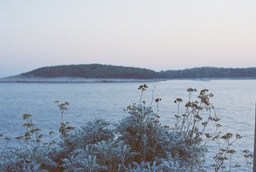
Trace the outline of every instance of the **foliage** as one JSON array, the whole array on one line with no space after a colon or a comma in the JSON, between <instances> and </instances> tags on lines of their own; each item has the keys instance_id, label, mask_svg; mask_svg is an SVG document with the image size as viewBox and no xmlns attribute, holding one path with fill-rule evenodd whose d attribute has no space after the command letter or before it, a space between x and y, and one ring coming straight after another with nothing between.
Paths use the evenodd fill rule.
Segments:
<instances>
[{"instance_id":1,"label":"foliage","mask_svg":"<svg viewBox=\"0 0 256 172\"><path fill-rule=\"evenodd\" d=\"M214 169L217 172L229 162L228 168L231 172L232 167L231 163L232 155L236 153L232 146L234 142L241 138L239 134L225 133L221 133L218 129L222 126L219 124L220 120L217 116L210 100L213 95L206 89L201 90L195 99L193 95L198 91L189 87L188 91L189 97L182 110L183 99L177 98L174 102L177 106L177 111L174 115L176 122L170 126L160 124L159 105L162 98L155 98L157 109L154 113L152 106L147 106L145 101L142 101L143 94L149 87L145 84L138 87L141 92L139 103L134 103L128 106L125 110L128 116L117 123L113 123L100 119L88 122L80 128L75 128L63 120L66 112L70 103L55 101L60 111L61 119L59 132L60 136L60 141L43 142L41 131L33 123L31 114L23 114L25 131L24 135L15 138L24 142L25 146L15 150L3 150L0 156L0 171L40 171L44 172L48 171L53 172L58 171L72 172L70 171L95 172L105 172L110 171L125 172L166 172L171 171L182 172L205 171L204 166L209 142L216 142L218 150L213 158L215 160ZM247 149L243 153L249 170L252 164L253 156ZM233 168L239 168L238 163Z\"/></svg>"},{"instance_id":2,"label":"foliage","mask_svg":"<svg viewBox=\"0 0 256 172\"><path fill-rule=\"evenodd\" d=\"M128 67L107 65L95 64L90 64L84 65L63 65L59 66L43 67L17 76L24 78L34 77L49 78L63 77L86 78L114 78L121 79L119 78L130 79L168 79L197 78L256 78L256 68L225 68L205 67L188 69L180 70L170 70L158 72L152 70L141 68Z\"/></svg>"},{"instance_id":3,"label":"foliage","mask_svg":"<svg viewBox=\"0 0 256 172\"><path fill-rule=\"evenodd\" d=\"M224 68L206 67L202 67L200 68L196 68L180 70L169 70L160 72L160 76L163 78L174 79L180 78L178 79L185 78L200 78L198 79L205 78L255 78L256 76L256 68Z\"/></svg>"},{"instance_id":4,"label":"foliage","mask_svg":"<svg viewBox=\"0 0 256 172\"><path fill-rule=\"evenodd\" d=\"M158 73L154 71L147 69L130 67L116 66L109 65L93 64L90 64L86 65L65 65L59 66L45 67L34 70L20 75L22 77L38 77L49 78L60 77L91 78L118 78L139 79L152 79L157 78Z\"/></svg>"}]
</instances>

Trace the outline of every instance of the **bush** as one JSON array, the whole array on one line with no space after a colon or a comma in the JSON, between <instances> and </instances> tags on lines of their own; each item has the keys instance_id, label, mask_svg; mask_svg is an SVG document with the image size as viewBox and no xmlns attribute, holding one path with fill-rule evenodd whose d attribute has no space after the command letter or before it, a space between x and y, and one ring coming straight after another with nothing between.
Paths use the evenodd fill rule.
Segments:
<instances>
[{"instance_id":1,"label":"bush","mask_svg":"<svg viewBox=\"0 0 256 172\"><path fill-rule=\"evenodd\" d=\"M200 91L198 97L192 101L192 94L197 91L191 88L187 90L189 94L189 98L185 105L185 111L181 113L181 107L183 100L179 97L173 102L177 104L177 112L174 116L176 121L173 126L162 125L159 120L160 119L158 105L161 101L160 97L154 100L157 105L157 112L154 112L151 106L147 106L141 99L148 86L144 84L139 87L141 94L139 103L129 105L125 111L130 115L117 123L112 123L102 119L98 119L87 123L81 128L74 128L64 121L64 114L68 109L69 103L56 101L61 114L60 133L60 141L57 142L53 141L45 143L42 142L42 136L39 129L34 125L30 113L23 116L25 121L24 126L26 129L25 135L15 138L24 141L25 146L19 149L10 151L3 151L0 155L0 171L39 171L46 172L64 171L105 172L109 171L146 172L157 171L161 172L175 171L179 172L196 171L205 171L204 166L208 143L214 141L218 143L218 149L214 158L215 162L214 167L214 171L219 171L225 163L235 152L232 148L232 143L241 138L238 134L234 135L230 133L223 134L219 132L220 125L213 106L209 99L214 95L209 93L207 89ZM253 156L246 150L245 155L250 163ZM222 142L226 144L221 147ZM231 164L229 168L231 171Z\"/></svg>"}]
</instances>

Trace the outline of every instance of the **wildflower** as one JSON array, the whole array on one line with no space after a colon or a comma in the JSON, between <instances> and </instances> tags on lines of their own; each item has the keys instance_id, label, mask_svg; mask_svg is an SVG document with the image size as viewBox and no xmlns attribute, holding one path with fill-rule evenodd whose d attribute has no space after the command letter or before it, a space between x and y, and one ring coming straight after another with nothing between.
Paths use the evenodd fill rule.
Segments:
<instances>
[{"instance_id":1,"label":"wildflower","mask_svg":"<svg viewBox=\"0 0 256 172\"><path fill-rule=\"evenodd\" d=\"M228 150L227 153L230 154L234 154L236 151L232 149L230 150Z\"/></svg>"},{"instance_id":2,"label":"wildflower","mask_svg":"<svg viewBox=\"0 0 256 172\"><path fill-rule=\"evenodd\" d=\"M225 140L227 140L232 139L230 138L234 135L232 133L228 133L224 135L221 137L221 138Z\"/></svg>"},{"instance_id":3,"label":"wildflower","mask_svg":"<svg viewBox=\"0 0 256 172\"><path fill-rule=\"evenodd\" d=\"M205 133L205 135L208 139L209 138L212 136L208 133Z\"/></svg>"},{"instance_id":4,"label":"wildflower","mask_svg":"<svg viewBox=\"0 0 256 172\"><path fill-rule=\"evenodd\" d=\"M24 114L23 117L23 119L27 119L31 117L33 115L29 114Z\"/></svg>"},{"instance_id":5,"label":"wildflower","mask_svg":"<svg viewBox=\"0 0 256 172\"><path fill-rule=\"evenodd\" d=\"M145 84L141 85L137 88L140 90L144 91L149 87Z\"/></svg>"},{"instance_id":6,"label":"wildflower","mask_svg":"<svg viewBox=\"0 0 256 172\"><path fill-rule=\"evenodd\" d=\"M218 128L222 126L221 124L216 124L217 129Z\"/></svg>"},{"instance_id":7,"label":"wildflower","mask_svg":"<svg viewBox=\"0 0 256 172\"><path fill-rule=\"evenodd\" d=\"M207 122L203 122L202 125L205 127L207 124Z\"/></svg>"},{"instance_id":8,"label":"wildflower","mask_svg":"<svg viewBox=\"0 0 256 172\"><path fill-rule=\"evenodd\" d=\"M238 134L236 134L236 138L239 139L240 139L242 138L243 137Z\"/></svg>"},{"instance_id":9,"label":"wildflower","mask_svg":"<svg viewBox=\"0 0 256 172\"><path fill-rule=\"evenodd\" d=\"M157 98L156 97L155 102L157 102L157 103L161 101L161 98Z\"/></svg>"},{"instance_id":10,"label":"wildflower","mask_svg":"<svg viewBox=\"0 0 256 172\"><path fill-rule=\"evenodd\" d=\"M192 88L188 88L187 91L190 93L198 91L197 90Z\"/></svg>"},{"instance_id":11,"label":"wildflower","mask_svg":"<svg viewBox=\"0 0 256 172\"><path fill-rule=\"evenodd\" d=\"M183 101L181 98L175 98L177 99L173 102L175 103L179 103Z\"/></svg>"}]
</instances>

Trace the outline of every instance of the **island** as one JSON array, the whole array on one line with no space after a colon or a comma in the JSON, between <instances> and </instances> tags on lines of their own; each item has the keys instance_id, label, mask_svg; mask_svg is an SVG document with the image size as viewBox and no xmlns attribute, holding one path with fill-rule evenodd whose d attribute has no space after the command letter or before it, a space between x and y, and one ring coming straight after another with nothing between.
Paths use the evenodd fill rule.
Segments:
<instances>
[{"instance_id":1,"label":"island","mask_svg":"<svg viewBox=\"0 0 256 172\"><path fill-rule=\"evenodd\" d=\"M226 68L206 67L202 67L180 70L168 70L159 72L152 70L144 68L129 67L100 64L81 64L77 65L67 65L51 66L39 68L25 73L0 79L0 82L62 82L104 82L131 82L154 81L176 79L200 79L204 80L217 79L256 79L256 67L246 68Z\"/></svg>"}]
</instances>

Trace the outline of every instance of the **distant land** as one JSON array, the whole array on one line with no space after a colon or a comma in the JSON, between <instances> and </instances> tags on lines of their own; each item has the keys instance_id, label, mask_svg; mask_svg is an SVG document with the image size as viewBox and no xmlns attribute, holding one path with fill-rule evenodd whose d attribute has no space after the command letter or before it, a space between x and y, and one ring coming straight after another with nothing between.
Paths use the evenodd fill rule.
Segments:
<instances>
[{"instance_id":1,"label":"distant land","mask_svg":"<svg viewBox=\"0 0 256 172\"><path fill-rule=\"evenodd\" d=\"M80 65L65 65L45 67L40 68L21 74L0 79L0 82L121 82L128 81L126 82L137 81L155 81L159 80L180 79L241 79L256 79L256 67L248 68L226 68L206 67L202 67L180 70L170 70L157 72L153 70L142 68L129 67L108 65L98 64L82 64Z\"/></svg>"}]
</instances>

